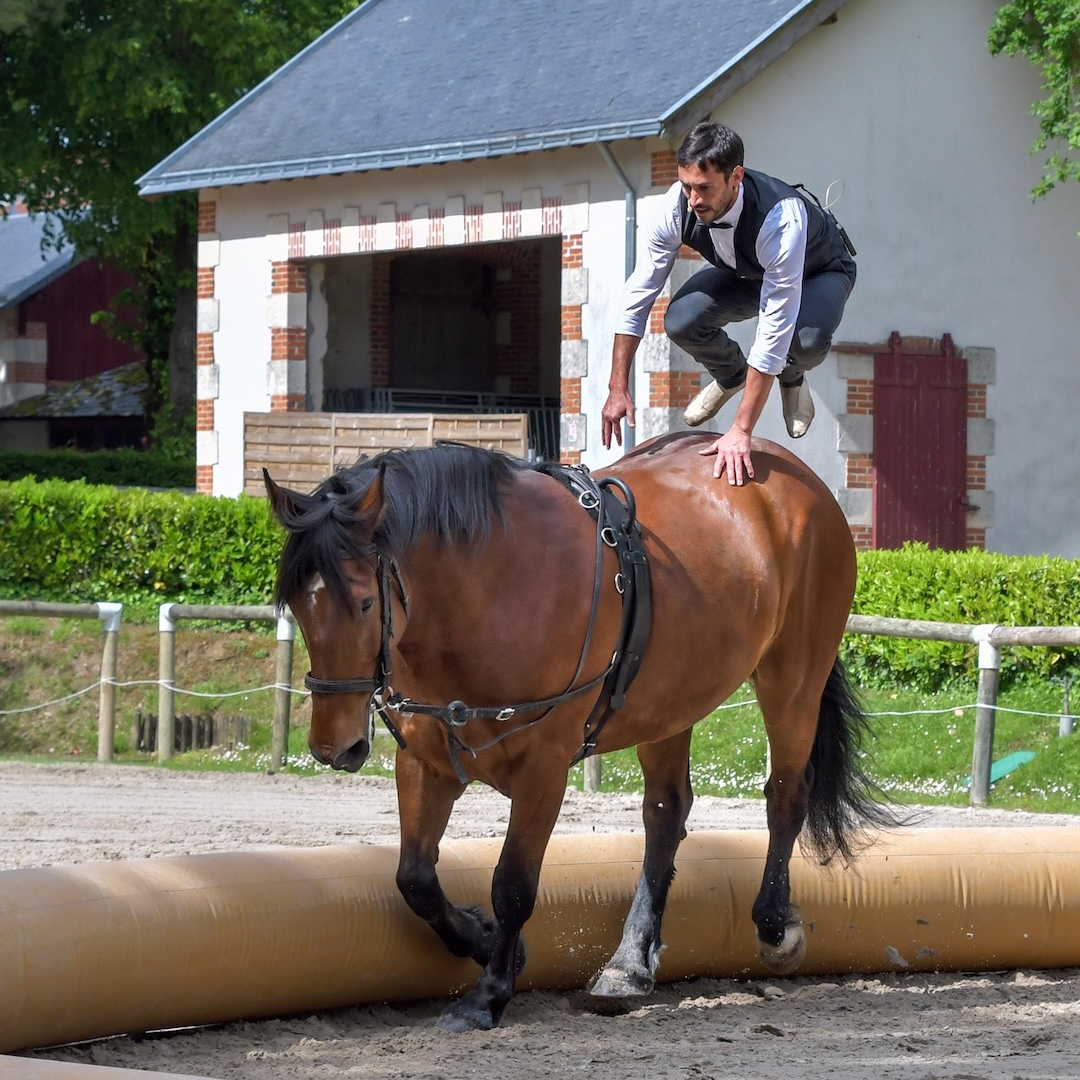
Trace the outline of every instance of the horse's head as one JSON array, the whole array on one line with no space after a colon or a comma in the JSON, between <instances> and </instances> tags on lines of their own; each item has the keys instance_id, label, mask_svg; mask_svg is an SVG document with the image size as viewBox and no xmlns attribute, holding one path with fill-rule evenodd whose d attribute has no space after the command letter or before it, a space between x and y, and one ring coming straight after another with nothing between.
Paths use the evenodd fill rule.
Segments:
<instances>
[{"instance_id":1,"label":"horse's head","mask_svg":"<svg viewBox=\"0 0 1080 1080\"><path fill-rule=\"evenodd\" d=\"M370 753L373 728L372 696L385 688L395 604L403 603L404 593L395 574L396 596L387 566L375 545L375 534L385 512L382 470L370 478L338 473L308 496L278 486L264 469L264 480L274 515L290 534L279 562L276 598L279 605L288 605L301 630L310 655L311 669L305 684L313 691L309 748L315 759L338 770L358 771Z\"/></svg>"}]
</instances>

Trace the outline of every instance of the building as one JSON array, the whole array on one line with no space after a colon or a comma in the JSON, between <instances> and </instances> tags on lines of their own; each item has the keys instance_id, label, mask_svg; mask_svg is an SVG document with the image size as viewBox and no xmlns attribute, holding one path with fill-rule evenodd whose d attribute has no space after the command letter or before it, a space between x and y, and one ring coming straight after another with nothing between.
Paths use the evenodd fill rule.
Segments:
<instances>
[{"instance_id":1,"label":"building","mask_svg":"<svg viewBox=\"0 0 1080 1080\"><path fill-rule=\"evenodd\" d=\"M986 37L996 7L992 0L727 0L515 0L369 0L139 180L142 192L200 191L198 443L199 489L229 496L244 486L244 412L362 409L394 400L430 403L514 399L525 409L558 398L560 457L598 467L613 459L598 443L614 320L622 285L655 199L675 180L674 150L694 122L719 118L744 135L748 164L830 198L859 251L859 279L831 356L811 377L818 419L795 449L837 493L859 545L887 546L913 537L943 546L1080 556L1079 357L1080 188L1062 188L1033 203L1041 163L1029 155L1040 79L1025 59L990 57ZM638 440L677 428L702 372L663 336L661 299L634 369ZM757 433L787 443L775 394ZM677 263L675 286L702 264L686 257Z\"/></svg>"}]
</instances>

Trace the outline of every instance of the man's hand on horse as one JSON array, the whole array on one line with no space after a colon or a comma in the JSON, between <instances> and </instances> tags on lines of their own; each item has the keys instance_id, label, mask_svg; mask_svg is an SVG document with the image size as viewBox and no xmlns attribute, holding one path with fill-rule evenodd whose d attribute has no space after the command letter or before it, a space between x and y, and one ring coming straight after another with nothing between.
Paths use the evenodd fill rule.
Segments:
<instances>
[{"instance_id":1,"label":"man's hand on horse","mask_svg":"<svg viewBox=\"0 0 1080 1080\"><path fill-rule=\"evenodd\" d=\"M613 434L617 445L622 446L622 436L621 421L625 417L629 427L635 428L633 399L627 389L611 389L602 410L602 443L605 449L610 449Z\"/></svg>"},{"instance_id":2,"label":"man's hand on horse","mask_svg":"<svg viewBox=\"0 0 1080 1080\"><path fill-rule=\"evenodd\" d=\"M704 456L716 455L713 472L714 478L719 478L723 471L727 470L729 485L742 486L747 479L752 479L754 475L750 452L750 434L733 426L729 431L719 438L710 446L698 452Z\"/></svg>"}]
</instances>

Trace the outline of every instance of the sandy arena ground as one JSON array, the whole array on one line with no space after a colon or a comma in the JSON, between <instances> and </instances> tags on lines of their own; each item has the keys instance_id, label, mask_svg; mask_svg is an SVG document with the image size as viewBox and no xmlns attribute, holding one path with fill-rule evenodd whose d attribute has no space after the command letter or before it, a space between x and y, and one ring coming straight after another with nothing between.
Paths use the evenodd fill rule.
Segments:
<instances>
[{"instance_id":1,"label":"sandy arena ground","mask_svg":"<svg viewBox=\"0 0 1080 1080\"><path fill-rule=\"evenodd\" d=\"M43 1058L234 1080L303 1080L485 1077L506 1080L575 1075L604 1080L644 1077L671 1080L831 1077L840 1080L1036 1080L1080 1077L1080 969L969 974L803 977L772 981L702 980L661 986L647 1002L615 1017L593 1013L585 993L519 993L496 1031L452 1036L433 1028L443 1002L369 1006L141 1038L120 1038L26 1054ZM0 869L274 847L397 842L397 818L392 781L362 777L176 773L150 768L80 765L29 765L0 762ZM568 792L558 832L639 831L641 805L636 797ZM502 836L509 803L492 791L469 789L452 818L448 837ZM689 824L692 829L764 828L763 803L698 798ZM940 827L1051 824L1076 828L1076 818L939 808L924 815L922 825Z\"/></svg>"}]
</instances>

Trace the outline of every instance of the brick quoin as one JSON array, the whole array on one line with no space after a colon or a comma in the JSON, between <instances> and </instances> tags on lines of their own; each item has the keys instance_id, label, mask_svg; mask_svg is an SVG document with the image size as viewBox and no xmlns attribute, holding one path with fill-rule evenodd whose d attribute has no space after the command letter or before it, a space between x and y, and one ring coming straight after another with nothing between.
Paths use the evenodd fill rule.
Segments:
<instances>
[{"instance_id":1,"label":"brick quoin","mask_svg":"<svg viewBox=\"0 0 1080 1080\"><path fill-rule=\"evenodd\" d=\"M581 305L564 305L561 309L561 315L562 339L567 340L580 340L582 336L582 318Z\"/></svg>"},{"instance_id":2,"label":"brick quoin","mask_svg":"<svg viewBox=\"0 0 1080 1080\"><path fill-rule=\"evenodd\" d=\"M214 364L214 335L211 333L198 333L196 336L196 360L198 365Z\"/></svg>"},{"instance_id":3,"label":"brick quoin","mask_svg":"<svg viewBox=\"0 0 1080 1080\"><path fill-rule=\"evenodd\" d=\"M848 453L846 463L846 486L850 488L869 488L873 486L874 478L873 458L871 454L863 453Z\"/></svg>"},{"instance_id":4,"label":"brick quoin","mask_svg":"<svg viewBox=\"0 0 1080 1080\"><path fill-rule=\"evenodd\" d=\"M214 466L209 465L196 466L196 491L200 494L212 494L213 488L213 472Z\"/></svg>"},{"instance_id":5,"label":"brick quoin","mask_svg":"<svg viewBox=\"0 0 1080 1080\"><path fill-rule=\"evenodd\" d=\"M856 550L872 550L872 545L873 534L871 528L867 526L851 526L850 530Z\"/></svg>"},{"instance_id":6,"label":"brick quoin","mask_svg":"<svg viewBox=\"0 0 1080 1080\"><path fill-rule=\"evenodd\" d=\"M985 532L985 528L968 528L965 533L965 543L969 549L977 549L984 550L986 541Z\"/></svg>"},{"instance_id":7,"label":"brick quoin","mask_svg":"<svg viewBox=\"0 0 1080 1080\"><path fill-rule=\"evenodd\" d=\"M873 380L861 379L847 379L847 401L846 406L848 414L869 415L873 413Z\"/></svg>"},{"instance_id":8,"label":"brick quoin","mask_svg":"<svg viewBox=\"0 0 1080 1080\"><path fill-rule=\"evenodd\" d=\"M668 306L670 301L670 297L661 297L656 300L650 313L648 328L649 332L655 334L661 334L665 333L664 324L664 320Z\"/></svg>"},{"instance_id":9,"label":"brick quoin","mask_svg":"<svg viewBox=\"0 0 1080 1080\"><path fill-rule=\"evenodd\" d=\"M272 262L271 267L271 294L294 293L307 293L307 268L305 263L290 260L283 262Z\"/></svg>"},{"instance_id":10,"label":"brick quoin","mask_svg":"<svg viewBox=\"0 0 1080 1080\"><path fill-rule=\"evenodd\" d=\"M581 452L577 450L565 450L560 452L560 462L565 465L578 466L581 464Z\"/></svg>"},{"instance_id":11,"label":"brick quoin","mask_svg":"<svg viewBox=\"0 0 1080 1080\"><path fill-rule=\"evenodd\" d=\"M271 328L271 361L292 360L306 360L306 328Z\"/></svg>"},{"instance_id":12,"label":"brick quoin","mask_svg":"<svg viewBox=\"0 0 1080 1080\"><path fill-rule=\"evenodd\" d=\"M700 376L695 372L671 371L669 372L652 372L649 377L649 408L685 408L700 389Z\"/></svg>"},{"instance_id":13,"label":"brick quoin","mask_svg":"<svg viewBox=\"0 0 1080 1080\"><path fill-rule=\"evenodd\" d=\"M211 399L200 399L196 401L196 430L201 431L214 431L215 402Z\"/></svg>"},{"instance_id":14,"label":"brick quoin","mask_svg":"<svg viewBox=\"0 0 1080 1080\"><path fill-rule=\"evenodd\" d=\"M198 205L198 234L210 234L216 232L216 203L212 201L201 201Z\"/></svg>"},{"instance_id":15,"label":"brick quoin","mask_svg":"<svg viewBox=\"0 0 1080 1080\"><path fill-rule=\"evenodd\" d=\"M289 394L287 395L271 395L271 413L290 412L302 412L306 410L306 396L302 394Z\"/></svg>"},{"instance_id":16,"label":"brick quoin","mask_svg":"<svg viewBox=\"0 0 1080 1080\"><path fill-rule=\"evenodd\" d=\"M668 150L651 154L650 171L650 183L652 187L660 187L667 188L678 179L676 152Z\"/></svg>"},{"instance_id":17,"label":"brick quoin","mask_svg":"<svg viewBox=\"0 0 1080 1080\"><path fill-rule=\"evenodd\" d=\"M561 412L566 413L580 413L582 404L581 385L581 378L561 378L560 383L560 396Z\"/></svg>"},{"instance_id":18,"label":"brick quoin","mask_svg":"<svg viewBox=\"0 0 1080 1080\"><path fill-rule=\"evenodd\" d=\"M47 323L40 321L27 321L24 329L21 335L24 339L35 340L47 340Z\"/></svg>"},{"instance_id":19,"label":"brick quoin","mask_svg":"<svg viewBox=\"0 0 1080 1080\"><path fill-rule=\"evenodd\" d=\"M25 383L45 383L47 366L45 362L23 361L18 361L9 365L9 380L12 384Z\"/></svg>"},{"instance_id":20,"label":"brick quoin","mask_svg":"<svg viewBox=\"0 0 1080 1080\"><path fill-rule=\"evenodd\" d=\"M972 419L986 419L987 397L987 392L985 384L969 384L967 390L967 416Z\"/></svg>"},{"instance_id":21,"label":"brick quoin","mask_svg":"<svg viewBox=\"0 0 1080 1080\"><path fill-rule=\"evenodd\" d=\"M215 268L211 267L199 267L197 270L197 298L202 299L213 298L215 289Z\"/></svg>"},{"instance_id":22,"label":"brick quoin","mask_svg":"<svg viewBox=\"0 0 1080 1080\"><path fill-rule=\"evenodd\" d=\"M575 269L583 266L582 245L582 234L574 234L563 238L562 249L562 269Z\"/></svg>"}]
</instances>

